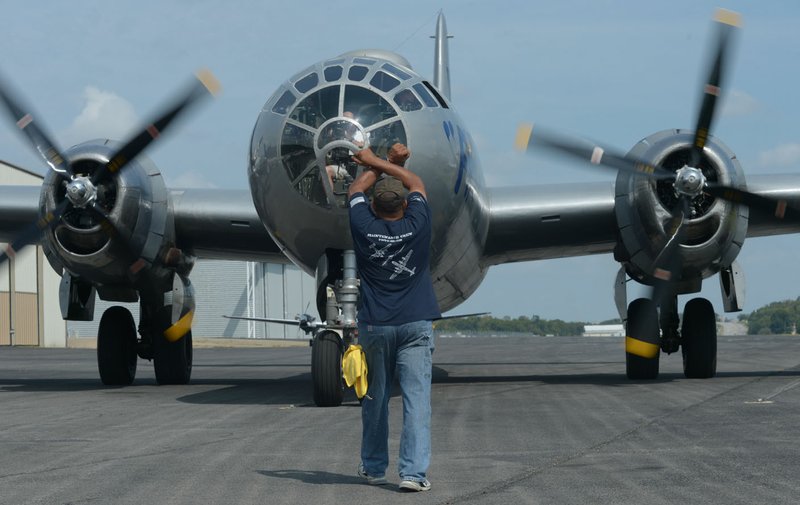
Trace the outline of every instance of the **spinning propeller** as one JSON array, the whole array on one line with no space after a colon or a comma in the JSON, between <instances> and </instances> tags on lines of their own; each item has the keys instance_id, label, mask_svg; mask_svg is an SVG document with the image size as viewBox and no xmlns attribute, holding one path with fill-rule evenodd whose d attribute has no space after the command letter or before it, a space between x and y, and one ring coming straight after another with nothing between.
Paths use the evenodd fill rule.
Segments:
<instances>
[{"instance_id":1,"label":"spinning propeller","mask_svg":"<svg viewBox=\"0 0 800 505\"><path fill-rule=\"evenodd\" d=\"M739 23L739 14L719 9L715 18L718 26L718 37L711 71L703 91L703 98L696 124L696 128L687 164L675 171L592 143L536 128L535 135L533 125L523 125L518 128L515 144L518 149L528 151L535 147L541 146L582 161L653 180L671 187L676 202L671 211L672 216L665 227L669 238L653 262L650 271L653 281L653 291L651 297L658 307L671 294L674 283L680 278L683 260L678 248L686 239L686 223L692 218L693 206L709 196L764 210L778 218L800 220L800 211L787 205L787 201L774 199L752 193L748 191L709 180L699 167L713 121L725 71L725 62L729 55L731 42Z\"/></svg>"},{"instance_id":2,"label":"spinning propeller","mask_svg":"<svg viewBox=\"0 0 800 505\"><path fill-rule=\"evenodd\" d=\"M196 80L168 107L136 135L131 138L120 147L107 163L90 174L75 173L66 158L42 126L36 122L27 105L13 94L9 85L0 79L0 100L11 118L33 148L50 168L62 179L66 191L65 197L53 210L22 231L18 236L0 255L0 264L25 246L37 240L43 230L56 225L69 210L91 212L100 222L102 227L109 236L122 242L126 249L131 250L130 246L116 229L103 205L103 191L98 190L113 175L123 169L153 142L178 116L205 97L216 94L219 89L219 84L211 72L204 70L196 74ZM135 260L132 265L138 265Z\"/></svg>"}]
</instances>

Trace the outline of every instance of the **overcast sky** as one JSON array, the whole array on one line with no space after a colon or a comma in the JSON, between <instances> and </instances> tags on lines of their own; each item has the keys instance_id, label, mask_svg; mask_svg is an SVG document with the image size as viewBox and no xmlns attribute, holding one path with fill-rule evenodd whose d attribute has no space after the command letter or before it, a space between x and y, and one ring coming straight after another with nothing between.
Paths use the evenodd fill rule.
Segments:
<instances>
[{"instance_id":1,"label":"overcast sky","mask_svg":"<svg viewBox=\"0 0 800 505\"><path fill-rule=\"evenodd\" d=\"M321 2L218 1L123 1L17 2L1 0L4 28L0 37L0 71L12 80L63 147L91 138L125 136L177 91L199 67L209 67L223 84L223 94L175 128L148 153L165 174L169 186L247 188L246 164L249 139L258 111L281 82L312 63L356 48L373 47L399 51L421 74L432 77L433 35L438 8L443 8L453 38L450 42L452 99L475 139L488 185L496 186L612 179L606 172L597 173L545 155L531 157L514 152L512 145L517 124L530 120L627 150L646 135L668 128L693 128L706 67L714 10L721 5L744 16L722 110L712 131L737 154L747 174L800 172L800 112L798 63L800 56L800 3L685 0L649 2L597 0L586 2L476 1ZM453 312L490 311L496 316L539 315L546 318L595 321L616 317L611 288L618 266L609 255L495 266L472 298ZM794 299L800 295L800 268L796 259L800 236L748 239L739 258L747 277L746 313L775 300ZM41 172L43 166L10 126L0 127L0 159ZM704 282L704 294L722 311L717 277Z\"/></svg>"}]
</instances>

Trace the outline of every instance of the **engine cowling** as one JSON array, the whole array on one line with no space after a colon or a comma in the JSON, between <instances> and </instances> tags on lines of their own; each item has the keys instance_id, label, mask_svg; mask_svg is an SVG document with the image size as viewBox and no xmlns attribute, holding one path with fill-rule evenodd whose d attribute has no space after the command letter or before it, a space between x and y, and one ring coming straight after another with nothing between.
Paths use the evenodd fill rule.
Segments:
<instances>
[{"instance_id":1,"label":"engine cowling","mask_svg":"<svg viewBox=\"0 0 800 505\"><path fill-rule=\"evenodd\" d=\"M621 239L615 254L616 259L624 263L629 276L645 284L652 285L654 262L672 234L667 228L678 200L671 181L657 181L620 172L616 180L615 211ZM679 293L699 292L701 280L715 274L732 263L739 253L747 232L748 207L702 194L692 200L684 239L678 250L683 259L680 279L676 284ZM644 138L630 150L629 155L677 171L687 163L694 134L686 130L665 130ZM709 138L698 167L709 182L716 182L742 189L746 187L744 174L740 164L731 150L716 138Z\"/></svg>"},{"instance_id":2,"label":"engine cowling","mask_svg":"<svg viewBox=\"0 0 800 505\"><path fill-rule=\"evenodd\" d=\"M85 208L70 204L57 223L45 229L42 241L44 252L53 268L90 281L107 294L109 299L130 299L132 287L136 287L141 267L161 264L155 261L169 243L174 243L174 228L168 206L168 194L160 171L149 159L140 155L123 170L99 182L96 188L95 204L101 207L107 216L106 220ZM106 140L94 140L74 146L65 154L75 174L90 177L94 172L107 163L119 146L117 142ZM67 185L64 179L51 171L45 177L40 198L40 216L46 216L54 211L66 198ZM148 282L154 281L150 275Z\"/></svg>"}]
</instances>

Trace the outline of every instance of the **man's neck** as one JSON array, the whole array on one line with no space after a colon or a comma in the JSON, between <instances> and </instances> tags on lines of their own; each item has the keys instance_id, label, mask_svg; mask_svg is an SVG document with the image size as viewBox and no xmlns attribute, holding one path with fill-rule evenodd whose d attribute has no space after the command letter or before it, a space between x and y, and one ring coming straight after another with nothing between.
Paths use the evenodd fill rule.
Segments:
<instances>
[{"instance_id":1,"label":"man's neck","mask_svg":"<svg viewBox=\"0 0 800 505\"><path fill-rule=\"evenodd\" d=\"M378 214L378 217L383 220L390 221L396 221L402 219L404 215L404 211L399 211L399 212L392 214Z\"/></svg>"}]
</instances>

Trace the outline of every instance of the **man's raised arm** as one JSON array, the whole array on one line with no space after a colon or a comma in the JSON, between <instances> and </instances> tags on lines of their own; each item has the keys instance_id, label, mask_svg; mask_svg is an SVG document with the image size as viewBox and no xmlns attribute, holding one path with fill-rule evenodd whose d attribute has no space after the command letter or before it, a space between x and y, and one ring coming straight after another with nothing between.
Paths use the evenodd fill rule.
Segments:
<instances>
[{"instance_id":1,"label":"man's raised arm","mask_svg":"<svg viewBox=\"0 0 800 505\"><path fill-rule=\"evenodd\" d=\"M421 178L412 172L404 168L389 161L379 158L368 148L360 151L353 156L355 161L374 170L365 170L362 174L350 187L350 194L367 189L376 181L371 179L371 183L361 190L356 185L365 173L377 171L396 178L411 192L420 192L426 199L427 197L424 184Z\"/></svg>"}]
</instances>

